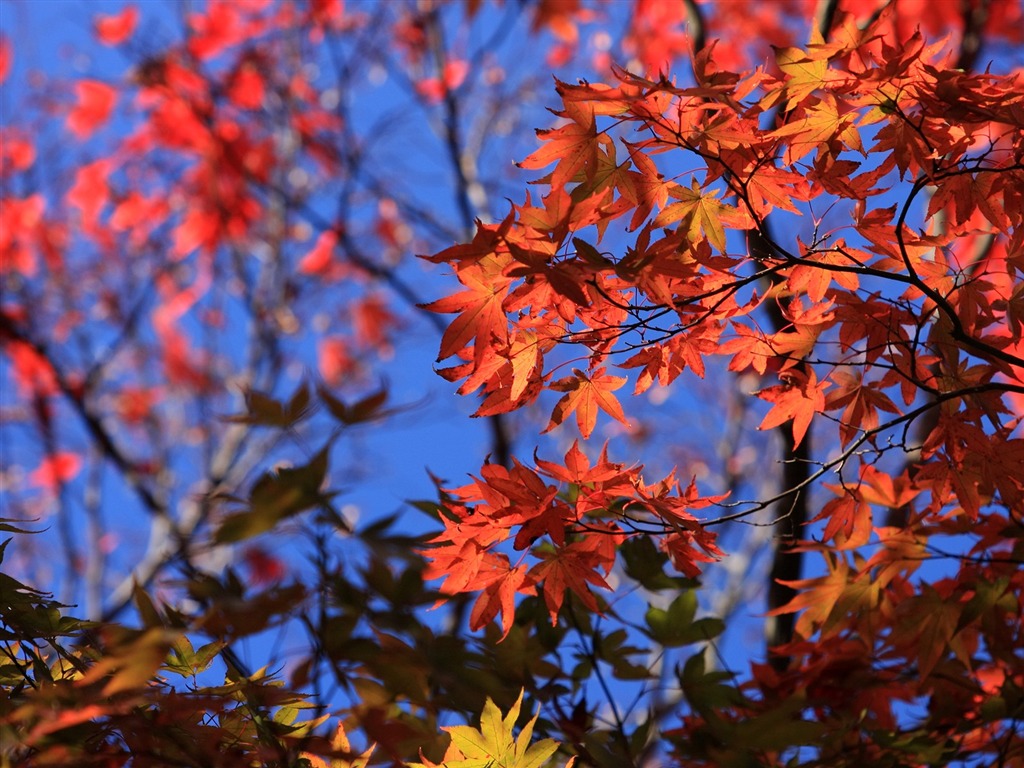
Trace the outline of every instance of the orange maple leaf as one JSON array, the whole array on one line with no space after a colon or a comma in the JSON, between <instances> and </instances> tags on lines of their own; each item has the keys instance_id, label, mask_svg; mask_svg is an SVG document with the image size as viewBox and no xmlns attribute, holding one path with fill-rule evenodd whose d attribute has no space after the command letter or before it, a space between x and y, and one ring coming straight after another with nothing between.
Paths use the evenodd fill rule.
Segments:
<instances>
[{"instance_id":1,"label":"orange maple leaf","mask_svg":"<svg viewBox=\"0 0 1024 768\"><path fill-rule=\"evenodd\" d=\"M719 354L728 354L733 356L729 364L729 370L739 372L751 367L762 376L767 370L768 361L776 357L776 352L760 330L755 329L733 322L733 328L737 335L722 342L718 349Z\"/></svg>"},{"instance_id":2,"label":"orange maple leaf","mask_svg":"<svg viewBox=\"0 0 1024 768\"><path fill-rule=\"evenodd\" d=\"M516 593L535 594L532 580L528 575L525 567L520 565L508 571L481 591L470 613L469 625L472 630L477 630L487 626L499 613L502 630L501 640L507 636L512 626L515 613L515 597Z\"/></svg>"},{"instance_id":3,"label":"orange maple leaf","mask_svg":"<svg viewBox=\"0 0 1024 768\"><path fill-rule=\"evenodd\" d=\"M487 350L491 345L491 336L495 337L501 346L508 342L507 320L502 304L512 279L503 276L501 263L495 258L485 259L477 263L463 266L457 273L459 279L468 289L425 305L426 310L441 313L459 313L443 334L438 360L442 360L456 354L475 339L474 357L477 365L481 363Z\"/></svg>"},{"instance_id":4,"label":"orange maple leaf","mask_svg":"<svg viewBox=\"0 0 1024 768\"><path fill-rule=\"evenodd\" d=\"M557 618L567 589L574 593L589 611L600 612L597 601L588 584L611 590L610 584L595 570L595 557L584 541L575 541L553 551L543 551L536 553L544 559L530 570L529 575L539 581L543 581L543 594L553 625L557 624Z\"/></svg>"},{"instance_id":5,"label":"orange maple leaf","mask_svg":"<svg viewBox=\"0 0 1024 768\"><path fill-rule=\"evenodd\" d=\"M572 121L567 124L550 130L537 130L537 136L547 142L517 165L526 169L539 169L554 163L558 164L551 176L551 188L557 189L562 187L580 172L589 169L592 173L596 168L599 138L594 117L594 105L584 102L567 102L563 112L555 113Z\"/></svg>"},{"instance_id":6,"label":"orange maple leaf","mask_svg":"<svg viewBox=\"0 0 1024 768\"><path fill-rule=\"evenodd\" d=\"M834 371L831 377L838 386L838 390L830 394L827 405L828 409L845 408L839 423L841 446L845 447L858 433L876 428L879 424L878 411L899 415L900 410L882 390L886 386L892 383L883 379L879 381L864 381L860 372L853 374L842 371Z\"/></svg>"},{"instance_id":7,"label":"orange maple leaf","mask_svg":"<svg viewBox=\"0 0 1024 768\"><path fill-rule=\"evenodd\" d=\"M824 391L831 385L827 379L819 383L812 367L807 373L797 370L791 370L783 373L784 383L767 388L757 393L759 397L774 404L761 423L759 429L769 429L793 419L794 447L800 444L816 412L822 412L825 407L825 398Z\"/></svg>"},{"instance_id":8,"label":"orange maple leaf","mask_svg":"<svg viewBox=\"0 0 1024 768\"><path fill-rule=\"evenodd\" d=\"M824 576L800 580L779 580L780 583L796 590L796 595L789 603L766 613L768 617L804 611L797 625L805 636L810 636L814 626L821 626L828 622L836 606L850 582L850 567L844 558L838 557L828 564L828 574Z\"/></svg>"},{"instance_id":9,"label":"orange maple leaf","mask_svg":"<svg viewBox=\"0 0 1024 768\"><path fill-rule=\"evenodd\" d=\"M837 549L842 550L857 548L865 545L870 540L873 519L870 505L850 494L844 494L827 502L814 520L829 519L821 538L827 542L842 533L842 539L837 540ZM833 491L842 492L841 486L826 485Z\"/></svg>"},{"instance_id":10,"label":"orange maple leaf","mask_svg":"<svg viewBox=\"0 0 1024 768\"><path fill-rule=\"evenodd\" d=\"M539 375L542 358L538 335L534 330L518 329L512 342L509 357L512 370L512 382L509 396L512 401L517 400L527 388L535 376Z\"/></svg>"},{"instance_id":11,"label":"orange maple leaf","mask_svg":"<svg viewBox=\"0 0 1024 768\"><path fill-rule=\"evenodd\" d=\"M776 130L773 136L781 138L792 137L785 151L785 164L791 165L819 146L830 143L837 138L841 139L849 149L864 152L859 132L853 122L853 117L848 114L840 115L835 99L827 93L819 103L806 108L800 117Z\"/></svg>"},{"instance_id":12,"label":"orange maple leaf","mask_svg":"<svg viewBox=\"0 0 1024 768\"><path fill-rule=\"evenodd\" d=\"M829 269L834 265L848 268L856 263L838 247L832 250L813 253L804 256L801 263L792 268L787 278L787 289L793 293L806 292L813 304L819 304L825 299L827 291L833 281L849 291L856 291L860 284L856 273Z\"/></svg>"},{"instance_id":13,"label":"orange maple leaf","mask_svg":"<svg viewBox=\"0 0 1024 768\"><path fill-rule=\"evenodd\" d=\"M624 424L629 426L620 403L611 392L620 388L626 382L626 378L605 375L605 369L601 367L596 369L589 376L584 372L574 368L574 375L552 383L550 389L567 392L554 407L550 423L544 431L545 433L564 422L567 417L575 411L579 429L584 439L589 438L595 427L598 409L602 410Z\"/></svg>"}]
</instances>

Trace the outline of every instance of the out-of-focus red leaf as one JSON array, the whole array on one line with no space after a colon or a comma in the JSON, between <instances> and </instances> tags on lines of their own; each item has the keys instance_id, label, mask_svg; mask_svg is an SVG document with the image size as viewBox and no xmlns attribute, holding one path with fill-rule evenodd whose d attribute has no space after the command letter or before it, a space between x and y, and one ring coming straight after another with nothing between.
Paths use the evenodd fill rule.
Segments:
<instances>
[{"instance_id":1,"label":"out-of-focus red leaf","mask_svg":"<svg viewBox=\"0 0 1024 768\"><path fill-rule=\"evenodd\" d=\"M228 91L228 96L233 103L244 109L258 109L262 104L265 92L264 78L255 64L249 61L245 61L239 67L232 78Z\"/></svg>"},{"instance_id":2,"label":"out-of-focus red leaf","mask_svg":"<svg viewBox=\"0 0 1024 768\"><path fill-rule=\"evenodd\" d=\"M37 353L29 344L18 340L14 340L5 344L3 349L12 361L12 372L19 391L19 397L26 398L37 396L47 397L55 394L59 391L55 374L52 367L48 361Z\"/></svg>"},{"instance_id":3,"label":"out-of-focus red leaf","mask_svg":"<svg viewBox=\"0 0 1024 768\"><path fill-rule=\"evenodd\" d=\"M94 20L94 26L97 37L104 45L115 46L126 42L133 34L137 25L139 15L138 8L133 5L127 5L119 14L111 15L98 15Z\"/></svg>"},{"instance_id":4,"label":"out-of-focus red leaf","mask_svg":"<svg viewBox=\"0 0 1024 768\"><path fill-rule=\"evenodd\" d=\"M426 78L416 84L416 90L428 103L433 104L439 103L443 99L445 92L442 82L437 78Z\"/></svg>"},{"instance_id":5,"label":"out-of-focus red leaf","mask_svg":"<svg viewBox=\"0 0 1024 768\"><path fill-rule=\"evenodd\" d=\"M344 383L346 379L354 375L358 370L358 363L351 353L348 342L340 337L332 337L321 340L318 345L318 367L321 376L330 387L336 387Z\"/></svg>"},{"instance_id":6,"label":"out-of-focus red leaf","mask_svg":"<svg viewBox=\"0 0 1024 768\"><path fill-rule=\"evenodd\" d=\"M36 194L23 199L5 198L0 206L0 275L15 271L26 277L35 276L37 265L36 253L37 249L36 235L42 223L45 206L45 200L42 195Z\"/></svg>"},{"instance_id":7,"label":"out-of-focus red leaf","mask_svg":"<svg viewBox=\"0 0 1024 768\"><path fill-rule=\"evenodd\" d=\"M71 709L63 710L50 720L39 722L25 739L25 745L31 745L41 740L47 735L82 724L94 719L100 719L109 714L110 706L106 704L89 704Z\"/></svg>"},{"instance_id":8,"label":"out-of-focus red leaf","mask_svg":"<svg viewBox=\"0 0 1024 768\"><path fill-rule=\"evenodd\" d=\"M30 481L33 485L54 493L58 488L76 477L81 468L81 457L77 454L64 451L59 451L45 457L40 464L30 475Z\"/></svg>"},{"instance_id":9,"label":"out-of-focus red leaf","mask_svg":"<svg viewBox=\"0 0 1024 768\"><path fill-rule=\"evenodd\" d=\"M0 83L4 82L8 76L11 68L13 55L10 43L5 35L0 35Z\"/></svg>"},{"instance_id":10,"label":"out-of-focus red leaf","mask_svg":"<svg viewBox=\"0 0 1024 768\"><path fill-rule=\"evenodd\" d=\"M28 136L14 128L6 128L0 135L0 176L3 176L25 170L35 162L36 155L35 144Z\"/></svg>"},{"instance_id":11,"label":"out-of-focus red leaf","mask_svg":"<svg viewBox=\"0 0 1024 768\"><path fill-rule=\"evenodd\" d=\"M333 253L338 241L337 234L329 230L321 233L313 247L298 263L297 270L300 274L312 275L326 277L334 271L332 268L334 264Z\"/></svg>"},{"instance_id":12,"label":"out-of-focus red leaf","mask_svg":"<svg viewBox=\"0 0 1024 768\"><path fill-rule=\"evenodd\" d=\"M236 45L245 39L246 33L241 17L242 9L239 3L227 0L211 0L204 12L196 12L189 15L188 23L193 33L189 40L189 51L197 58L203 60L212 58L227 48Z\"/></svg>"},{"instance_id":13,"label":"out-of-focus red leaf","mask_svg":"<svg viewBox=\"0 0 1024 768\"><path fill-rule=\"evenodd\" d=\"M219 242L222 233L221 218L218 212L199 207L189 208L182 220L174 230L174 243L171 250L174 258L183 259L198 248L202 248L211 253Z\"/></svg>"},{"instance_id":14,"label":"out-of-focus red leaf","mask_svg":"<svg viewBox=\"0 0 1024 768\"><path fill-rule=\"evenodd\" d=\"M127 424L140 424L146 421L152 413L163 393L160 388L126 387L116 397L116 411L120 419Z\"/></svg>"},{"instance_id":15,"label":"out-of-focus red leaf","mask_svg":"<svg viewBox=\"0 0 1024 768\"><path fill-rule=\"evenodd\" d=\"M96 80L82 80L75 84L76 103L66 118L67 128L81 140L87 139L101 126L107 121L117 101L117 91L111 86Z\"/></svg>"},{"instance_id":16,"label":"out-of-focus red leaf","mask_svg":"<svg viewBox=\"0 0 1024 768\"><path fill-rule=\"evenodd\" d=\"M251 583L255 585L262 585L277 582L284 578L286 571L286 567L282 561L259 546L248 546L242 554L247 567Z\"/></svg>"},{"instance_id":17,"label":"out-of-focus red leaf","mask_svg":"<svg viewBox=\"0 0 1024 768\"><path fill-rule=\"evenodd\" d=\"M76 173L74 183L66 195L67 202L81 211L83 225L88 230L94 228L98 221L99 215L109 198L108 178L112 167L111 160L101 160L81 166Z\"/></svg>"},{"instance_id":18,"label":"out-of-focus red leaf","mask_svg":"<svg viewBox=\"0 0 1024 768\"><path fill-rule=\"evenodd\" d=\"M443 81L447 90L455 90L464 82L469 70L469 65L468 61L461 59L453 59L446 62L444 66L443 77Z\"/></svg>"},{"instance_id":19,"label":"out-of-focus red leaf","mask_svg":"<svg viewBox=\"0 0 1024 768\"><path fill-rule=\"evenodd\" d=\"M417 83L416 88L428 103L435 104L441 101L447 93L457 88L464 82L469 70L469 65L467 61L459 59L454 59L446 62L441 77L426 78Z\"/></svg>"},{"instance_id":20,"label":"out-of-focus red leaf","mask_svg":"<svg viewBox=\"0 0 1024 768\"><path fill-rule=\"evenodd\" d=\"M391 349L390 332L399 325L397 319L389 309L384 299L379 295L371 295L356 301L351 310L354 337L359 344L364 347L377 350L382 353L386 353Z\"/></svg>"},{"instance_id":21,"label":"out-of-focus red leaf","mask_svg":"<svg viewBox=\"0 0 1024 768\"><path fill-rule=\"evenodd\" d=\"M313 21L319 25L327 27L340 21L344 15L344 4L343 0L310 0L310 15Z\"/></svg>"},{"instance_id":22,"label":"out-of-focus red leaf","mask_svg":"<svg viewBox=\"0 0 1024 768\"><path fill-rule=\"evenodd\" d=\"M412 233L409 227L400 217L397 204L393 200L385 198L378 203L378 216L375 226L375 232L382 241L393 254L398 254L408 245L412 238Z\"/></svg>"}]
</instances>

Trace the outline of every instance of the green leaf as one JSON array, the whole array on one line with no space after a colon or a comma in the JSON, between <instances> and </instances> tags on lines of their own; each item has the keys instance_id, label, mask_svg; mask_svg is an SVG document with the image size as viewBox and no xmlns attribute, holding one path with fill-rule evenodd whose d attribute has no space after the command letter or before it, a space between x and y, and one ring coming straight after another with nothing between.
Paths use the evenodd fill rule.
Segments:
<instances>
[{"instance_id":1,"label":"green leaf","mask_svg":"<svg viewBox=\"0 0 1024 768\"><path fill-rule=\"evenodd\" d=\"M685 590L678 595L666 610L651 606L644 617L648 627L647 634L658 643L666 647L677 647L694 641L687 636L697 609L696 592L692 590Z\"/></svg>"},{"instance_id":2,"label":"green leaf","mask_svg":"<svg viewBox=\"0 0 1024 768\"><path fill-rule=\"evenodd\" d=\"M324 387L320 386L316 391L331 415L338 421L347 426L375 420L387 415L386 411L381 410L388 397L387 390L383 388L349 405L337 398Z\"/></svg>"},{"instance_id":3,"label":"green leaf","mask_svg":"<svg viewBox=\"0 0 1024 768\"><path fill-rule=\"evenodd\" d=\"M310 394L307 386L303 381L286 404L262 392L251 390L245 392L246 413L229 416L224 419L228 422L287 429L302 421L315 411L310 406Z\"/></svg>"},{"instance_id":4,"label":"green leaf","mask_svg":"<svg viewBox=\"0 0 1024 768\"><path fill-rule=\"evenodd\" d=\"M308 464L297 468L287 468L275 473L267 472L257 480L250 493L247 510L227 516L221 524L214 537L217 543L228 543L240 541L271 530L281 521L313 507L327 503L331 497L320 492L326 476L329 446L325 446Z\"/></svg>"},{"instance_id":5,"label":"green leaf","mask_svg":"<svg viewBox=\"0 0 1024 768\"><path fill-rule=\"evenodd\" d=\"M731 681L733 677L731 673L720 671L707 672L705 658L706 648L688 659L678 677L685 696L695 710L706 716L716 709L742 704L743 698L741 692L733 685L726 685L724 681Z\"/></svg>"},{"instance_id":6,"label":"green leaf","mask_svg":"<svg viewBox=\"0 0 1024 768\"><path fill-rule=\"evenodd\" d=\"M676 590L682 587L696 585L693 580L668 576L664 570L668 560L667 555L656 547L650 536L629 538L621 545L620 550L625 566L626 574L647 589L653 591L660 591L668 589Z\"/></svg>"},{"instance_id":7,"label":"green leaf","mask_svg":"<svg viewBox=\"0 0 1024 768\"><path fill-rule=\"evenodd\" d=\"M780 751L793 747L818 743L825 731L825 724L799 719L799 713L806 704L798 699L791 699L750 719L731 724L730 730L732 743L741 744L748 749Z\"/></svg>"},{"instance_id":8,"label":"green leaf","mask_svg":"<svg viewBox=\"0 0 1024 768\"><path fill-rule=\"evenodd\" d=\"M195 656L195 651L189 639L184 636L180 636L175 642L169 651L167 660L165 661L164 668L177 674L183 677L187 677L191 675Z\"/></svg>"},{"instance_id":9,"label":"green leaf","mask_svg":"<svg viewBox=\"0 0 1024 768\"><path fill-rule=\"evenodd\" d=\"M1010 581L1009 577L1002 577L993 581L978 581L972 585L974 594L964 608L957 625L957 632L974 622L992 610L1009 587Z\"/></svg>"},{"instance_id":10,"label":"green leaf","mask_svg":"<svg viewBox=\"0 0 1024 768\"><path fill-rule=\"evenodd\" d=\"M165 623L149 595L137 582L133 586L132 598L144 626L149 628L165 626Z\"/></svg>"},{"instance_id":11,"label":"green leaf","mask_svg":"<svg viewBox=\"0 0 1024 768\"><path fill-rule=\"evenodd\" d=\"M723 620L715 617L707 617L696 621L683 631L683 644L695 643L710 640L722 634L725 630L725 624Z\"/></svg>"}]
</instances>

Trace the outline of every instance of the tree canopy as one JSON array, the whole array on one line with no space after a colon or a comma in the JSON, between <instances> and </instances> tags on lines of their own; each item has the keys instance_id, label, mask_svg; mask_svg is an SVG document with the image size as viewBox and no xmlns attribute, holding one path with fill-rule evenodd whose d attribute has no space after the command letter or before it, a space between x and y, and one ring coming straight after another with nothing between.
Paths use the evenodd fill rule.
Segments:
<instances>
[{"instance_id":1,"label":"tree canopy","mask_svg":"<svg viewBox=\"0 0 1024 768\"><path fill-rule=\"evenodd\" d=\"M45 12L13 3L0 37L3 115L0 175L0 357L3 361L0 483L0 758L4 766L443 766L447 768L1024 765L1024 570L1024 10L1018 0L919 3L908 0L369 2L330 0L213 0L87 8L57 62L33 59Z\"/></svg>"}]
</instances>

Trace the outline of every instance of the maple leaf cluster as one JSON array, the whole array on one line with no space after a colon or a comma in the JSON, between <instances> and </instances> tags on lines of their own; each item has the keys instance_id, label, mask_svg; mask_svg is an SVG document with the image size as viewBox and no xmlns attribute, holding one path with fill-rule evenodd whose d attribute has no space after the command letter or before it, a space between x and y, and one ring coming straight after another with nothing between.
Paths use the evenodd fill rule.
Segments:
<instances>
[{"instance_id":1,"label":"maple leaf cluster","mask_svg":"<svg viewBox=\"0 0 1024 768\"><path fill-rule=\"evenodd\" d=\"M428 305L432 311L458 314L445 333L440 356L465 361L441 373L462 383L460 393L483 392L478 416L523 408L547 389L565 393L553 408L548 430L575 414L581 436L590 437L599 411L627 422L616 392L627 378L608 374L608 365L641 369L634 392L671 384L687 368L701 376L709 355L727 355L729 370L777 376L781 383L761 388L759 397L771 404L761 429L791 422L796 445L824 415L837 424L845 459L883 430L918 418L927 394L942 403L938 426L925 441L935 510L954 502L976 517L981 496L952 478L967 457L943 435L955 429L958 441L1001 446L1004 457L984 485L1013 507L1020 499L1015 450L1005 450L1016 419L990 430L985 423L996 413L1012 414L1002 399L1022 391L1021 325L1012 319L1020 261L1022 98L1015 79L944 72L933 62L941 51L914 36L902 49L857 26L850 17L831 42L778 51L778 76L758 70L743 77L716 69L709 49L694 61L698 85L683 88L620 71L615 86L558 84L561 126L538 133L543 146L520 164L523 168L555 167L539 182L549 188L539 204L514 205L504 222L479 226L474 240L429 257L449 265L466 290ZM726 231L764 230L772 211L802 212L821 198L849 211L849 220L808 244L768 239L768 250L755 261L730 245ZM659 174L652 158L667 152L683 153L702 166L684 186ZM544 363L555 348L568 342L584 348L587 367L559 379ZM914 180L904 201L879 209L866 205L893 174ZM635 237L618 258L599 249L610 223L627 216ZM1000 233L980 260L965 263L957 244L983 230ZM921 231L908 226L911 207L927 188L934 188ZM949 100L973 96L967 122L947 123ZM757 312L768 304L776 306L785 324L775 332L763 330ZM634 143L612 135L626 127L650 137ZM597 235L594 244L580 236L588 229Z\"/></svg>"},{"instance_id":2,"label":"maple leaf cluster","mask_svg":"<svg viewBox=\"0 0 1024 768\"><path fill-rule=\"evenodd\" d=\"M658 542L680 570L694 577L700 570L695 563L710 562L721 554L712 532L699 526L690 510L706 506L720 499L699 498L693 483L683 492L672 476L648 485L641 478L641 467L629 468L610 462L604 450L593 466L575 442L560 464L538 459L536 472L515 461L511 468L489 463L483 467L479 480L445 492L442 521L446 529L430 541L428 578L445 578L440 590L446 594L482 590L470 614L470 627L478 630L500 616L503 634L507 635L513 623L516 594L534 594L537 584L543 585L543 595L554 625L568 590L589 610L601 610L591 587L612 589L600 573L609 574L615 562L618 547L635 528L652 519L669 521L671 528ZM528 550L538 562L528 569L520 557L516 563L496 546L510 540L514 551Z\"/></svg>"},{"instance_id":3,"label":"maple leaf cluster","mask_svg":"<svg viewBox=\"0 0 1024 768\"><path fill-rule=\"evenodd\" d=\"M702 522L687 510L715 504L731 520L828 488L797 552L823 552L827 575L780 582L796 595L772 615L799 613L794 638L774 652L795 661L786 669L760 668L754 682L771 706L809 685L812 701L835 701L837 669L869 671L879 658L917 672L920 681L857 694L858 706L878 732L895 727L892 698L910 702L958 683L979 690L1011 673L987 644L1014 647L1020 636L1010 628L1022 585L1018 546L983 532L1020 530L1024 501L1022 282L1024 271L1024 91L1020 77L950 69L947 43L928 43L918 30L896 39L887 12L863 26L856 12L838 12L828 38L815 31L806 47L776 47L774 66L730 73L711 44L695 53L692 86L618 69L610 83L557 83L557 125L537 132L541 146L518 165L547 172L501 222L479 225L473 239L428 257L448 265L465 290L429 305L432 311L456 314L441 343L440 358L457 360L440 374L482 397L479 416L546 404L545 391L558 392L545 432L565 424L573 413L584 440L594 433L600 411L625 425L630 420L617 395L634 369L634 393L672 384L688 370L702 378L718 356L729 371L760 377L761 429L786 428L794 451L816 434L838 448L811 463L802 480L765 503L677 492L652 494L636 474L602 458L592 467L584 463L577 443L564 462L585 474L537 461L537 468L485 466L480 479L450 492L445 530L426 551L444 592L481 591L470 625L477 628L499 614L507 635L516 592L529 594L540 582L553 620L568 589L595 611L591 587L602 586L638 508L663 533L675 566L690 576L717 551ZM924 559L947 556L927 542L967 535L973 540L955 575L920 589L910 579ZM503 541L520 550L544 536L532 568L498 549ZM972 718L968 739L975 744L998 731L997 721ZM566 347L578 352L571 376L561 375ZM611 494L599 492L606 473L616 473ZM571 483L565 499L548 479ZM671 541L697 542L679 552Z\"/></svg>"}]
</instances>

